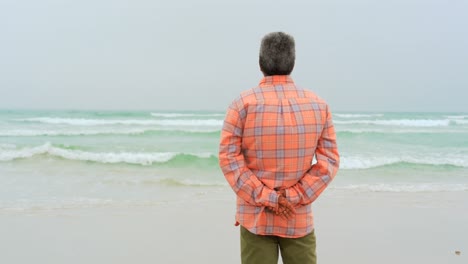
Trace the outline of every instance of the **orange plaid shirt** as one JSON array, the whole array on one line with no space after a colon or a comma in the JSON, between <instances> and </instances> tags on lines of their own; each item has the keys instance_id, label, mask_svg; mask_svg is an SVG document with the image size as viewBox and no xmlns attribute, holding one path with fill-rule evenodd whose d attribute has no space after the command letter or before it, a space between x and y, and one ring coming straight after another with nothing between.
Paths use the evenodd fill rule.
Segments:
<instances>
[{"instance_id":1,"label":"orange plaid shirt","mask_svg":"<svg viewBox=\"0 0 468 264\"><path fill-rule=\"evenodd\" d=\"M245 91L231 103L227 111L221 135L219 154L219 163L225 177L237 196L237 206L236 221L251 232L260 235L272 235L292 238L305 236L313 230L313 219L311 204L321 194L337 173L339 165L339 157L331 112L326 102L310 91L298 88L289 76L279 75L264 77L258 87ZM285 189L286 197L297 209L293 218L286 220L266 207L278 207L278 195L277 190ZM313 164L314 154L317 162Z\"/></svg>"}]
</instances>

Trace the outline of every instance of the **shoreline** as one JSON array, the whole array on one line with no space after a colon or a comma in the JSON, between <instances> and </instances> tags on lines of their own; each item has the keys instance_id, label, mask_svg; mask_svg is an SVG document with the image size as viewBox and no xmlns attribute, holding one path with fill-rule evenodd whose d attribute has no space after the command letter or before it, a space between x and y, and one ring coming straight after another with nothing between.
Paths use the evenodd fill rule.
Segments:
<instances>
[{"instance_id":1,"label":"shoreline","mask_svg":"<svg viewBox=\"0 0 468 264\"><path fill-rule=\"evenodd\" d=\"M227 187L226 192L210 193L204 195L194 196L192 200L167 202L159 205L104 207L12 213L0 213L0 246L5 251L0 257L0 263L91 263L240 263L239 248L239 230L234 224L235 196ZM313 206L316 227L318 263L342 263L346 261L352 263L466 263L468 254L468 192L436 193L362 193L326 191ZM461 251L459 256L454 251Z\"/></svg>"}]
</instances>

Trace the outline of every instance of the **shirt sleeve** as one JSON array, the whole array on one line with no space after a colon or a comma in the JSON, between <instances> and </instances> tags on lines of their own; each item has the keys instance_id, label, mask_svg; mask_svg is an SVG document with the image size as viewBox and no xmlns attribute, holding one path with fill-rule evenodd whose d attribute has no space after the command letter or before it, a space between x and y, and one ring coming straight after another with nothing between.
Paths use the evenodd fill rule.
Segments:
<instances>
[{"instance_id":1,"label":"shirt sleeve","mask_svg":"<svg viewBox=\"0 0 468 264\"><path fill-rule=\"evenodd\" d=\"M238 99L230 105L227 111L222 130L219 151L219 165L226 179L238 197L250 204L256 206L268 206L276 208L278 205L278 194L274 190L269 188L262 183L247 166L245 160L241 147L243 130L245 119L245 110L238 111Z\"/></svg>"},{"instance_id":2,"label":"shirt sleeve","mask_svg":"<svg viewBox=\"0 0 468 264\"><path fill-rule=\"evenodd\" d=\"M294 205L306 205L311 203L316 200L329 184L335 176L338 170L340 158L339 155L336 140L336 136L331 115L327 106L327 115L323 130L317 144L317 146L315 154L317 162L312 166L296 184L285 190L287 199Z\"/></svg>"}]
</instances>

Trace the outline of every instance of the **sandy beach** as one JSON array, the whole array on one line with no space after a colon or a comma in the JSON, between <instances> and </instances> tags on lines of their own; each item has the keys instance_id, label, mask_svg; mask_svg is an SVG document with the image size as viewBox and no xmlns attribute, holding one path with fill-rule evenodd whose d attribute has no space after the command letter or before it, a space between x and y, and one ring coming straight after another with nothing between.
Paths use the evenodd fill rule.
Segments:
<instances>
[{"instance_id":1,"label":"sandy beach","mask_svg":"<svg viewBox=\"0 0 468 264\"><path fill-rule=\"evenodd\" d=\"M0 216L0 246L2 250L0 263L20 264L27 263L230 263L240 263L238 229L234 224L234 194L227 186L215 190L201 188L184 202L168 202L157 205L125 207L111 207L51 210L44 211L38 210L2 212ZM355 193L329 190L314 204L319 263L468 263L468 192L428 193ZM461 251L458 256L454 251Z\"/></svg>"}]
</instances>

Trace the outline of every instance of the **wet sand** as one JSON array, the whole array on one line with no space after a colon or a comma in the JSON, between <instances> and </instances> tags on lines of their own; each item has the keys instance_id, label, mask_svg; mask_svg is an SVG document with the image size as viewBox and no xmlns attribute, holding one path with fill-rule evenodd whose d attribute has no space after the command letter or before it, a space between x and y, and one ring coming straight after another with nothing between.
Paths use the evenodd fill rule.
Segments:
<instances>
[{"instance_id":1,"label":"wet sand","mask_svg":"<svg viewBox=\"0 0 468 264\"><path fill-rule=\"evenodd\" d=\"M190 201L180 202L166 202L158 205L130 207L108 207L52 210L47 211L33 210L17 212L0 212L0 263L49 263L87 264L100 263L240 263L238 227L234 227L234 195L228 187L223 192L206 192ZM362 193L327 191L314 205L318 259L319 263L353 263L366 264L381 263L468 263L468 192L424 193Z\"/></svg>"}]
</instances>

